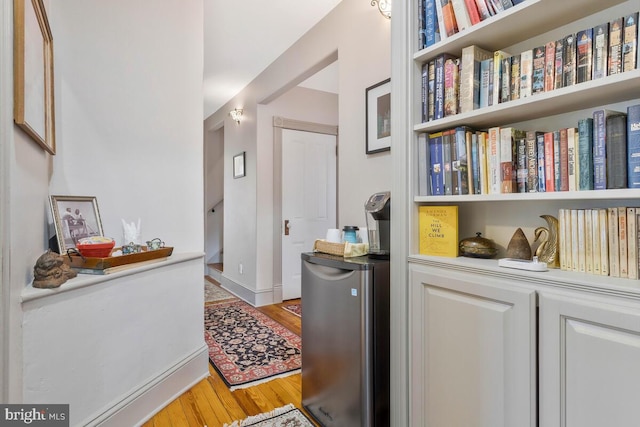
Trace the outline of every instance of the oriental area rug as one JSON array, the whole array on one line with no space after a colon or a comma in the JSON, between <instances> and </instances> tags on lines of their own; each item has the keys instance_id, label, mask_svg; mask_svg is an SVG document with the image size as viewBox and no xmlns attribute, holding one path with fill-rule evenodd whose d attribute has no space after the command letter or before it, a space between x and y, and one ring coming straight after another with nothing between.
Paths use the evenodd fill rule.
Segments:
<instances>
[{"instance_id":1,"label":"oriental area rug","mask_svg":"<svg viewBox=\"0 0 640 427\"><path fill-rule=\"evenodd\" d=\"M299 317L301 317L302 314L301 303L294 303L292 304L288 304L281 306L286 311L290 312Z\"/></svg>"},{"instance_id":2,"label":"oriental area rug","mask_svg":"<svg viewBox=\"0 0 640 427\"><path fill-rule=\"evenodd\" d=\"M230 424L226 424L222 427L242 427L246 426L261 427L315 427L306 416L292 404L289 404L281 408L277 408L270 412L251 416L243 420L235 421Z\"/></svg>"},{"instance_id":3,"label":"oriental area rug","mask_svg":"<svg viewBox=\"0 0 640 427\"><path fill-rule=\"evenodd\" d=\"M204 282L205 290L205 304L213 302L231 299L235 299L236 297L219 286L205 279L205 284Z\"/></svg>"},{"instance_id":4,"label":"oriental area rug","mask_svg":"<svg viewBox=\"0 0 640 427\"><path fill-rule=\"evenodd\" d=\"M205 340L209 348L209 358L211 363L231 390L248 387L280 377L299 373L301 366L301 338L277 322L242 300L237 299L209 304L205 306Z\"/></svg>"}]
</instances>

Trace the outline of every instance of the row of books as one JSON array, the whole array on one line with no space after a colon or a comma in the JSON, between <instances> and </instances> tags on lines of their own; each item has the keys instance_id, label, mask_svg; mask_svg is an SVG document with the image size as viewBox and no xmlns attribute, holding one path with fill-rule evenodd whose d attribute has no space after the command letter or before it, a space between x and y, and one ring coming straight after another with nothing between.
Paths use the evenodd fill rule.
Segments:
<instances>
[{"instance_id":1,"label":"row of books","mask_svg":"<svg viewBox=\"0 0 640 427\"><path fill-rule=\"evenodd\" d=\"M525 0L418 0L419 32L419 39L418 43L419 49L426 48L490 17L500 13L524 1Z\"/></svg>"},{"instance_id":2,"label":"row of books","mask_svg":"<svg viewBox=\"0 0 640 427\"><path fill-rule=\"evenodd\" d=\"M474 45L463 48L460 57L446 53L422 64L422 123L538 94L611 75L636 69L639 62L640 50L638 46L638 11L624 17L576 33L514 55L502 50L491 52Z\"/></svg>"},{"instance_id":3,"label":"row of books","mask_svg":"<svg viewBox=\"0 0 640 427\"><path fill-rule=\"evenodd\" d=\"M418 195L425 196L570 191L628 188L640 188L640 104L628 106L626 113L604 109L595 110L591 117L580 119L577 126L551 131L522 130L511 127L492 127L486 130L474 130L467 125L428 134L423 133L418 136Z\"/></svg>"},{"instance_id":4,"label":"row of books","mask_svg":"<svg viewBox=\"0 0 640 427\"><path fill-rule=\"evenodd\" d=\"M639 279L640 233L640 207L609 207L607 208L581 209L560 209L558 217L559 227L559 234L558 238L560 267L562 270L616 277L635 279Z\"/></svg>"}]
</instances>

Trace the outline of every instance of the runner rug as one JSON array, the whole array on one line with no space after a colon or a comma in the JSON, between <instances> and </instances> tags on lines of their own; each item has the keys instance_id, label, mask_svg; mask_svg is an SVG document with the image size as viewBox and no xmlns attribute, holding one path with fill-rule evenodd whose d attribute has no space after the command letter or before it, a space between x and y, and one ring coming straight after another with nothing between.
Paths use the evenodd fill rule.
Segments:
<instances>
[{"instance_id":1,"label":"runner rug","mask_svg":"<svg viewBox=\"0 0 640 427\"><path fill-rule=\"evenodd\" d=\"M210 362L231 390L248 387L277 378L301 372L301 338L280 324L242 300L237 299L205 305L205 339L209 349Z\"/></svg>"},{"instance_id":2,"label":"runner rug","mask_svg":"<svg viewBox=\"0 0 640 427\"><path fill-rule=\"evenodd\" d=\"M291 304L288 304L281 306L286 311L290 312L299 317L301 317L302 312L301 305L300 303L295 303Z\"/></svg>"},{"instance_id":3,"label":"runner rug","mask_svg":"<svg viewBox=\"0 0 640 427\"><path fill-rule=\"evenodd\" d=\"M213 283L212 283L205 279L205 303L209 303L224 300L232 299L236 298L235 296L221 288L221 287Z\"/></svg>"},{"instance_id":4,"label":"runner rug","mask_svg":"<svg viewBox=\"0 0 640 427\"><path fill-rule=\"evenodd\" d=\"M242 420L235 421L230 424L226 424L222 427L242 427L246 426L261 427L315 427L306 416L292 404L289 404L283 407L275 409L271 412L255 415Z\"/></svg>"}]
</instances>

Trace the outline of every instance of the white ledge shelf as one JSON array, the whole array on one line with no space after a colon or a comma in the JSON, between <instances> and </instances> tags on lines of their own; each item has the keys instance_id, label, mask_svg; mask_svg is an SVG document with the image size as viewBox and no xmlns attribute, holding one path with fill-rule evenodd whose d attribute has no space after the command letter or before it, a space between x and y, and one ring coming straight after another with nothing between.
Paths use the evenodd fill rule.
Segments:
<instances>
[{"instance_id":1,"label":"white ledge shelf","mask_svg":"<svg viewBox=\"0 0 640 427\"><path fill-rule=\"evenodd\" d=\"M129 269L124 270L104 275L80 274L76 277L67 281L57 288L49 289L34 288L31 282L21 293L22 304L38 299L50 297L73 291L95 285L99 285L112 280L131 275L139 274L143 272L193 260L202 259L205 254L200 252L186 253L175 253L175 252L165 260L155 263L142 265L138 267L133 266Z\"/></svg>"},{"instance_id":2,"label":"white ledge shelf","mask_svg":"<svg viewBox=\"0 0 640 427\"><path fill-rule=\"evenodd\" d=\"M640 300L640 280L627 279L568 271L557 269L550 269L544 272L536 272L500 267L497 259L483 259L462 257L452 258L428 256L415 254L408 257L409 263L419 264L446 269L450 271L459 271L479 275L490 276L515 281L520 283L558 289L570 289L583 291L595 294L615 296Z\"/></svg>"},{"instance_id":3,"label":"white ledge shelf","mask_svg":"<svg viewBox=\"0 0 640 427\"><path fill-rule=\"evenodd\" d=\"M472 202L501 201L505 202L522 201L533 201L537 200L544 201L595 200L615 200L640 199L640 189L609 189L607 190L564 191L552 192L518 193L510 193L479 195L451 195L429 196L418 196L414 197L414 203L440 203L445 204L467 202Z\"/></svg>"}]
</instances>

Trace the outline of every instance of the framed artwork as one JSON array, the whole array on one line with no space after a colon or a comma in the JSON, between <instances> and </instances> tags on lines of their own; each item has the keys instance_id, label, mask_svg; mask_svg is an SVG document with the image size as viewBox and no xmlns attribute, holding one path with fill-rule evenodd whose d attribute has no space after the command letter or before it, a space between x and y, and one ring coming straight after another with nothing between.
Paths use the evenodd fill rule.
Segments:
<instances>
[{"instance_id":1,"label":"framed artwork","mask_svg":"<svg viewBox=\"0 0 640 427\"><path fill-rule=\"evenodd\" d=\"M50 202L59 249L61 254L66 253L68 249L75 248L79 239L92 236L104 236L96 197L90 196L70 196L50 195Z\"/></svg>"},{"instance_id":2,"label":"framed artwork","mask_svg":"<svg viewBox=\"0 0 640 427\"><path fill-rule=\"evenodd\" d=\"M391 150L391 145L390 119L391 105L390 90L391 92L390 78L366 88L366 154L371 154Z\"/></svg>"},{"instance_id":3,"label":"framed artwork","mask_svg":"<svg viewBox=\"0 0 640 427\"><path fill-rule=\"evenodd\" d=\"M240 178L245 176L245 152L241 152L243 153L238 154L233 157L233 177L236 178Z\"/></svg>"},{"instance_id":4,"label":"framed artwork","mask_svg":"<svg viewBox=\"0 0 640 427\"><path fill-rule=\"evenodd\" d=\"M14 122L50 154L55 154L54 86L53 40L44 5L42 0L14 0Z\"/></svg>"}]
</instances>

